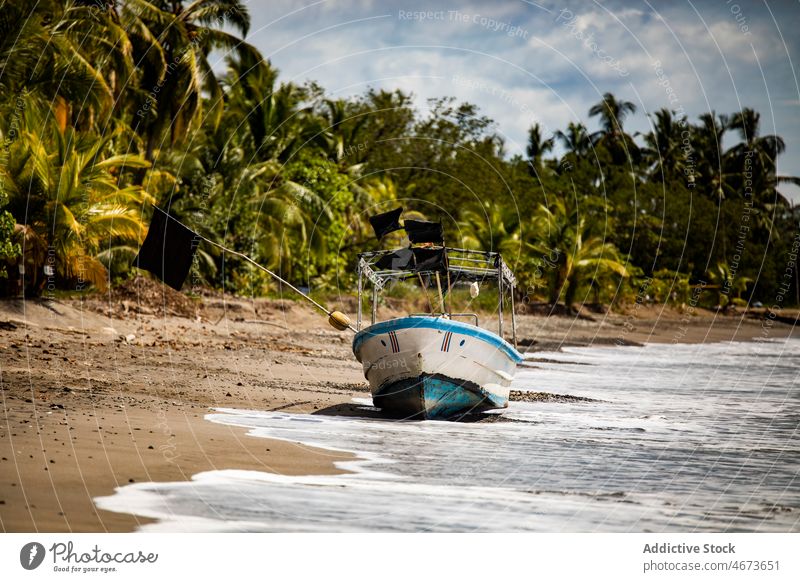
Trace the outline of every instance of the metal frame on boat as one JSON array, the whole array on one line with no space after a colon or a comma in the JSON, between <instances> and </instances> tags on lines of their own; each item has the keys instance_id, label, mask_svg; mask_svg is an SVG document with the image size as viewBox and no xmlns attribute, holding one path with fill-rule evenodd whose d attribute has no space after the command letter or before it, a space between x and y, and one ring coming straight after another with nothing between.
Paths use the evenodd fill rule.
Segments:
<instances>
[{"instance_id":1,"label":"metal frame on boat","mask_svg":"<svg viewBox=\"0 0 800 582\"><path fill-rule=\"evenodd\" d=\"M448 296L453 280L481 282L495 280L498 285L498 335L504 336L503 302L506 288L510 299L512 327L512 342L517 346L515 313L514 306L514 291L517 282L515 277L498 252L479 251L447 247L443 247L447 261L447 276ZM372 283L371 316L371 324L376 323L378 293L391 281L414 278L431 273L425 271L381 269L374 268L378 260L397 251L387 250L362 253L358 255L358 304L356 328L360 332L363 318L363 303L364 277ZM468 316L477 318L477 314L445 313L449 316Z\"/></svg>"},{"instance_id":2,"label":"metal frame on boat","mask_svg":"<svg viewBox=\"0 0 800 582\"><path fill-rule=\"evenodd\" d=\"M516 320L514 306L515 277L499 253L428 245L396 250L385 250L363 253L358 256L358 301L356 327L353 349L371 386L374 404L389 414L406 418L445 419L507 406L509 389L517 363L523 359L516 349ZM415 279L424 287L426 278L431 286L437 286L438 311L431 306L431 314L415 314L382 322L376 321L379 296L391 281ZM496 282L498 293L498 330L496 334L478 326L478 314L451 311L452 290L456 285ZM508 297L511 308L511 344L504 339L504 301ZM370 285L370 325L363 329L363 297ZM474 324L454 320L468 317Z\"/></svg>"}]
</instances>

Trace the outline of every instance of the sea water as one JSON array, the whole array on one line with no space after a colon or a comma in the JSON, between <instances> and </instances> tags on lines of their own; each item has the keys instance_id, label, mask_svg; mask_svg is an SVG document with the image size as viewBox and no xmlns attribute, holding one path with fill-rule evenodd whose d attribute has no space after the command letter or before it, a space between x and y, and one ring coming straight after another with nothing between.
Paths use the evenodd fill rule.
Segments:
<instances>
[{"instance_id":1,"label":"sea water","mask_svg":"<svg viewBox=\"0 0 800 582\"><path fill-rule=\"evenodd\" d=\"M285 476L261 472L228 470L201 473L188 482L135 484L120 488L115 495L97 500L99 507L158 519L142 529L160 531L538 531L550 532L639 531L800 531L800 339L781 341L695 345L650 344L644 347L570 348L551 353L536 353L531 366L519 370L512 388L591 398L597 402L513 403L501 414L509 423L410 422L224 409L208 416L209 421L252 429L249 434L357 454L357 460L338 464L350 473L332 476Z\"/></svg>"}]
</instances>

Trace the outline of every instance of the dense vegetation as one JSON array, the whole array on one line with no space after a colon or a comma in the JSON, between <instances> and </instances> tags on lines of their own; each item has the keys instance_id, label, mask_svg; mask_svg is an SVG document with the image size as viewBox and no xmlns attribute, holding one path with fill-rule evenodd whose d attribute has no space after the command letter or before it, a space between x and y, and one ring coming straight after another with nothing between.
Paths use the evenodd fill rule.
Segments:
<instances>
[{"instance_id":1,"label":"dense vegetation","mask_svg":"<svg viewBox=\"0 0 800 582\"><path fill-rule=\"evenodd\" d=\"M781 180L799 181L776 175L776 160L785 147L781 137L760 134L758 113L748 108L730 115L707 114L691 121L663 108L652 116L652 132L638 137L625 132L625 121L637 112L634 105L607 93L587 114L601 129L593 134L578 122L548 137L532 126L526 156L509 156L493 122L471 105L447 97L433 101L423 114L402 91L371 90L353 99L329 99L321 87L280 82L277 70L252 47L226 30L246 36L250 16L240 0L167 1L163 0L41 0L36 3L4 2L0 16L0 257L5 292L35 295L58 289L99 288L131 275L130 263L146 231L153 202L205 235L252 256L295 282L322 291L351 283L355 254L375 246L366 217L402 204L412 215L444 221L449 245L501 250L520 277L519 300L567 303L633 301L647 295L658 301L688 302L696 286L705 284L704 302L725 305L736 299L795 302L797 278L784 276L798 229L798 214L778 191ZM247 293L266 294L272 282L236 259L202 248L191 282ZM224 74L211 67L212 51L226 55Z\"/></svg>"}]
</instances>

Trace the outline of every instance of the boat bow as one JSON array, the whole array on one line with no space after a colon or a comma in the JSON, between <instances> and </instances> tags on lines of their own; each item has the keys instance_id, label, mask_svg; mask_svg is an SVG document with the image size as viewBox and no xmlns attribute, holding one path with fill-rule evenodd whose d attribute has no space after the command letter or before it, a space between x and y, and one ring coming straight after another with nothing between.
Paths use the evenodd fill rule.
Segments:
<instances>
[{"instance_id":1,"label":"boat bow","mask_svg":"<svg viewBox=\"0 0 800 582\"><path fill-rule=\"evenodd\" d=\"M460 414L507 407L509 388L517 364L524 358L513 346L495 334L475 326L441 317L411 316L377 323L359 332L354 338L353 351L363 367L365 376L370 384L375 405L394 415L428 418L447 418Z\"/></svg>"}]
</instances>

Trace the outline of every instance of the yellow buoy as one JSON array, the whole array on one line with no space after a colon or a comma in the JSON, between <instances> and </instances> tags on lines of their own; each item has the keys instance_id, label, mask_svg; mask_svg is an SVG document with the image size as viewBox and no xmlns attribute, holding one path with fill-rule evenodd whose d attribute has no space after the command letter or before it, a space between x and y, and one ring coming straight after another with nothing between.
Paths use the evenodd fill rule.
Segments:
<instances>
[{"instance_id":1,"label":"yellow buoy","mask_svg":"<svg viewBox=\"0 0 800 582\"><path fill-rule=\"evenodd\" d=\"M334 311L330 313L328 321L331 326L340 331L350 328L350 320L347 315L338 311Z\"/></svg>"}]
</instances>

